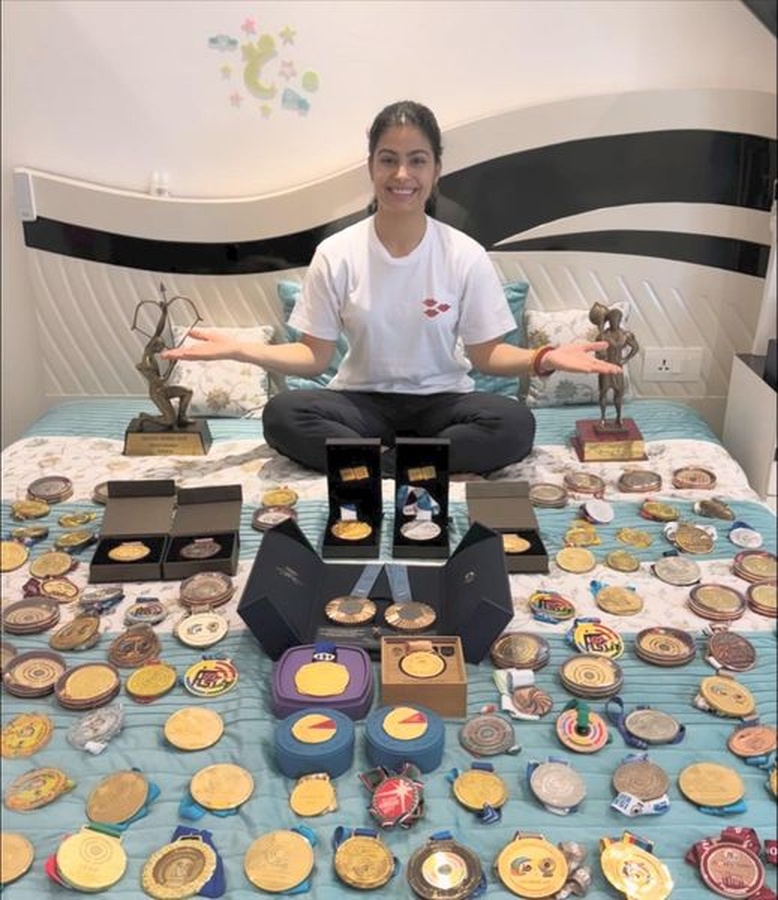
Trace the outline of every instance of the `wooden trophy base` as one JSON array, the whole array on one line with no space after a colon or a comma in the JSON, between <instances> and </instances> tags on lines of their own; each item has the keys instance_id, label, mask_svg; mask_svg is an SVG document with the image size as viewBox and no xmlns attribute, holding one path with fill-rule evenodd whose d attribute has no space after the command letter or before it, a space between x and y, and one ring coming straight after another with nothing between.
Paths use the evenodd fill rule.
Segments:
<instances>
[{"instance_id":1,"label":"wooden trophy base","mask_svg":"<svg viewBox=\"0 0 778 900\"><path fill-rule=\"evenodd\" d=\"M572 442L579 458L583 462L612 461L634 461L647 459L643 436L633 419L627 418L622 420L621 428L613 426L603 428L597 420L576 420L576 432Z\"/></svg>"},{"instance_id":2,"label":"wooden trophy base","mask_svg":"<svg viewBox=\"0 0 778 900\"><path fill-rule=\"evenodd\" d=\"M152 420L135 417L125 431L124 455L135 456L166 456L171 455L194 456L202 456L207 454L213 441L207 421L203 420L194 421L184 426L166 426Z\"/></svg>"}]
</instances>

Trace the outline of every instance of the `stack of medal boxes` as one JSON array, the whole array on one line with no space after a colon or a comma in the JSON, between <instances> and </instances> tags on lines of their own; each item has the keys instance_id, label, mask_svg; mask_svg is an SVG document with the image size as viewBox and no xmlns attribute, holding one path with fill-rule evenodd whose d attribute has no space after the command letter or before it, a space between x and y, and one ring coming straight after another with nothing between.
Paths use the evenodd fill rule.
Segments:
<instances>
[{"instance_id":1,"label":"stack of medal boxes","mask_svg":"<svg viewBox=\"0 0 778 900\"><path fill-rule=\"evenodd\" d=\"M90 583L183 579L202 571L219 572L231 575L237 571L242 488L239 484L209 487L177 488L172 480L108 481L106 507L100 537L91 562L89 576Z\"/></svg>"}]
</instances>

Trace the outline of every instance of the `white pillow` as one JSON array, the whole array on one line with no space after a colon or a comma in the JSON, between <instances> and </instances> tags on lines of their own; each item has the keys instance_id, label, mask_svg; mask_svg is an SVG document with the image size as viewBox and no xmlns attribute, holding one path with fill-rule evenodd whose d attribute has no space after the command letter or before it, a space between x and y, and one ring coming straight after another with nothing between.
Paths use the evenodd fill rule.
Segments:
<instances>
[{"instance_id":1,"label":"white pillow","mask_svg":"<svg viewBox=\"0 0 778 900\"><path fill-rule=\"evenodd\" d=\"M597 327L589 321L589 310L581 308L555 311L525 310L525 323L528 347L532 349L547 344L579 343L595 341L597 334ZM594 374L561 372L554 372L549 377L530 376L526 402L529 407L547 407L599 403L599 389L598 376ZM623 314L621 326L628 330L629 303L612 303L609 308L619 308ZM624 368L625 376L625 398L630 394L628 366Z\"/></svg>"},{"instance_id":2,"label":"white pillow","mask_svg":"<svg viewBox=\"0 0 778 900\"><path fill-rule=\"evenodd\" d=\"M188 411L191 415L213 417L259 417L268 399L268 376L266 371L260 367L252 364L228 360L206 361L179 360L171 375L170 384L186 386L194 392ZM270 343L274 332L273 326L209 328L212 331L245 341L265 344ZM177 346L189 329L174 325L172 330L174 341ZM194 339L188 338L184 341L184 346L195 343Z\"/></svg>"}]
</instances>

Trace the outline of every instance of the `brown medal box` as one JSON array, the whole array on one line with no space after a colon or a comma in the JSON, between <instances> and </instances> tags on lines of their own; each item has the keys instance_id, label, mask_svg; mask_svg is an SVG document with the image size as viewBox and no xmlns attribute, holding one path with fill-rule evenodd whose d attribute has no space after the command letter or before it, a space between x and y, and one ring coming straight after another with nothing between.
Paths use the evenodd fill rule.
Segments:
<instances>
[{"instance_id":1,"label":"brown medal box","mask_svg":"<svg viewBox=\"0 0 778 900\"><path fill-rule=\"evenodd\" d=\"M467 713L467 674L460 636L436 636L426 638L410 636L382 637L380 666L381 686L381 702L385 705L422 705L445 717L465 717ZM413 652L430 652L442 661L443 667L439 674L426 677L415 676L403 670L403 659Z\"/></svg>"},{"instance_id":2,"label":"brown medal box","mask_svg":"<svg viewBox=\"0 0 778 900\"><path fill-rule=\"evenodd\" d=\"M469 662L478 662L487 655L492 644L513 617L512 600L499 535L477 524L470 528L445 564L436 566L395 563L377 564L380 569L368 597L379 607L375 625L343 626L344 640L340 641L333 634L338 628L325 617L324 608L332 598L350 595L364 571L363 565L323 561L294 521L288 520L268 530L262 540L238 606L238 612L270 658L277 660L288 647L312 643L322 627L327 627L327 637L339 643L351 643L355 630L362 630L367 640L373 632L386 632L382 611L394 601L387 566L401 566L407 575L409 598L430 605L438 615L433 628L424 632L426 638L433 631L461 637L464 657ZM356 639L355 643L370 651L364 640Z\"/></svg>"},{"instance_id":3,"label":"brown medal box","mask_svg":"<svg viewBox=\"0 0 778 900\"><path fill-rule=\"evenodd\" d=\"M396 459L393 558L444 559L449 556L449 535L448 531L449 513L449 440L429 438L397 438L395 443ZM403 527L414 521L415 516L403 514L403 503L398 501L398 491L402 486L423 489L439 504L439 512L429 516L428 520L438 526L440 531L436 537L425 540L410 539L402 534ZM420 516L415 521L426 521Z\"/></svg>"},{"instance_id":4,"label":"brown medal box","mask_svg":"<svg viewBox=\"0 0 778 900\"><path fill-rule=\"evenodd\" d=\"M381 447L379 439L344 439L327 439L326 444L329 511L327 524L322 541L322 557L327 558L350 558L355 559L377 558L380 551L383 510L380 463ZM371 529L369 534L356 540L340 538L332 531L338 521L357 521L368 525Z\"/></svg>"},{"instance_id":5,"label":"brown medal box","mask_svg":"<svg viewBox=\"0 0 778 900\"><path fill-rule=\"evenodd\" d=\"M177 488L173 480L140 480L136 481L109 481L107 487L108 496L99 540L90 563L89 583L183 579L202 571L216 571L232 575L237 571L242 490L240 484L197 488ZM122 544L138 540L151 550L142 560L130 561L111 559L110 552ZM213 538L220 546L218 553L207 558L186 558L180 551L198 539Z\"/></svg>"},{"instance_id":6,"label":"brown medal box","mask_svg":"<svg viewBox=\"0 0 778 900\"><path fill-rule=\"evenodd\" d=\"M539 533L539 525L529 498L529 483L525 481L497 481L493 482L467 482L466 487L466 497L470 522L479 522L501 533L517 535L530 543L530 547L522 553L505 553L507 571L513 573L547 573L549 569L548 553Z\"/></svg>"}]
</instances>

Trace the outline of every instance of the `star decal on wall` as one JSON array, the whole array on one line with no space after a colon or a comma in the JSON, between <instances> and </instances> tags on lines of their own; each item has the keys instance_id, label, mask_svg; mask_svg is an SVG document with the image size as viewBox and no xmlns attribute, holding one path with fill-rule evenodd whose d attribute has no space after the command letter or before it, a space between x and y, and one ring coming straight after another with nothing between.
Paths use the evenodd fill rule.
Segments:
<instances>
[{"instance_id":1,"label":"star decal on wall","mask_svg":"<svg viewBox=\"0 0 778 900\"><path fill-rule=\"evenodd\" d=\"M279 73L279 77L283 78L288 81L295 77L297 74L293 61L289 60L285 60L280 62Z\"/></svg>"},{"instance_id":2,"label":"star decal on wall","mask_svg":"<svg viewBox=\"0 0 778 900\"><path fill-rule=\"evenodd\" d=\"M232 72L232 67L228 65L223 65L220 69L222 79L230 79Z\"/></svg>"},{"instance_id":3,"label":"star decal on wall","mask_svg":"<svg viewBox=\"0 0 778 900\"><path fill-rule=\"evenodd\" d=\"M230 104L235 108L240 108L243 99L240 93L236 91L230 94Z\"/></svg>"},{"instance_id":4,"label":"star decal on wall","mask_svg":"<svg viewBox=\"0 0 778 900\"><path fill-rule=\"evenodd\" d=\"M282 44L287 45L293 44L296 31L287 25L278 33L281 38Z\"/></svg>"},{"instance_id":5,"label":"star decal on wall","mask_svg":"<svg viewBox=\"0 0 778 900\"><path fill-rule=\"evenodd\" d=\"M246 18L241 26L241 30L246 34L256 34L256 23L255 19L251 18Z\"/></svg>"}]
</instances>

